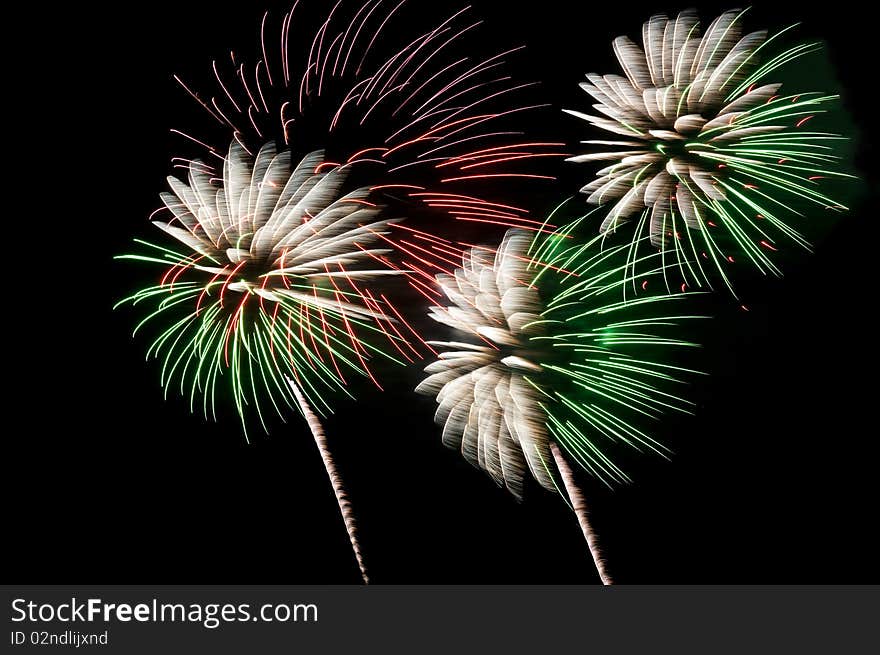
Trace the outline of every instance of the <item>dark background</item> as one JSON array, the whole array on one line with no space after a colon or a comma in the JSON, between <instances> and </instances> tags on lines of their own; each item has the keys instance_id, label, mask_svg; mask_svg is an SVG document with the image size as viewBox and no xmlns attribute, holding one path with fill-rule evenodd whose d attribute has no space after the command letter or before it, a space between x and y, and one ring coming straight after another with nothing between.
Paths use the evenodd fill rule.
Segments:
<instances>
[{"instance_id":1,"label":"dark background","mask_svg":"<svg viewBox=\"0 0 880 655\"><path fill-rule=\"evenodd\" d=\"M112 303L144 280L112 260L134 237L150 234L145 218L156 205L174 146L166 131L192 103L171 80L172 72L201 70L208 85L210 59L256 38L265 3L154 2L135 10L37 6L21 26L39 36L19 53L37 93L23 87L7 99L25 128L27 173L6 183L23 185L22 207L5 218L18 263L6 283L6 388L4 513L7 577L27 583L346 583L360 580L312 438L295 418L268 438L255 430L247 444L236 422L206 423L175 396L163 402L156 365L143 362L144 342L130 339L133 314L111 310ZM749 313L724 296L715 300L702 364L712 374L696 388L697 416L663 422L654 433L677 452L671 462L647 458L629 466L636 483L610 492L582 478L612 574L621 583L880 583L876 534L876 266L877 179L866 180L851 210L817 245L817 253L788 263L785 280L744 285ZM440 443L431 400L412 395L417 368L389 379L386 394L368 390L355 403L342 403L326 428L360 520L363 549L375 583L590 583L596 580L575 519L560 500L532 485L521 505ZM482 34L503 46L528 43L528 53L511 66L522 78L543 79L545 96L557 107L588 108L577 83L586 71L616 71L609 41L619 33L635 35L653 11L683 8L642 2L602 3L553 0L525 4L477 0L473 10L487 21ZM779 27L801 19L803 36L825 39L847 111L861 132L856 139L856 169L864 175L876 152L869 129L876 116L868 18L852 3L757 3L747 25ZM583 137L580 123L555 111L533 126L572 143ZM530 206L539 210L576 191L583 173L562 172L559 188L536 193ZM441 18L458 3L410 1ZM705 20L730 5L696 2Z\"/></svg>"}]
</instances>

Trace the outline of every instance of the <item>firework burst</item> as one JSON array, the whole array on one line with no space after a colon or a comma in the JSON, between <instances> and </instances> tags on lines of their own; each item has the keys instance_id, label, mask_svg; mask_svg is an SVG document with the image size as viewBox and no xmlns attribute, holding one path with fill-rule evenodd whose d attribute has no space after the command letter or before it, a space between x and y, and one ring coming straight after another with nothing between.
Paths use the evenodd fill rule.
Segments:
<instances>
[{"instance_id":1,"label":"firework burst","mask_svg":"<svg viewBox=\"0 0 880 655\"><path fill-rule=\"evenodd\" d=\"M423 11L400 1L369 0L360 5L339 0L324 17L315 20L296 5L277 20L267 14L262 19L256 65L233 53L212 63L214 90L204 95L176 75L183 89L193 97L211 118L211 125L194 131L172 130L186 139L186 150L208 151L208 166L221 154L211 144L235 139L250 153L270 139L293 149L322 148L330 160L355 166L358 175L388 200L404 198L439 209L457 219L487 227L493 224L534 229L526 210L483 197L478 189L515 180L555 179L529 171L534 160L567 157L560 142L527 138L518 120L524 115L549 105L527 98L538 83L519 81L506 71L506 59L524 48L491 51L479 36L482 20L471 18L468 6L421 30L413 26L424 25ZM188 167L188 157L176 157L174 164ZM400 40L400 33L416 35Z\"/></svg>"},{"instance_id":2,"label":"firework burst","mask_svg":"<svg viewBox=\"0 0 880 655\"><path fill-rule=\"evenodd\" d=\"M283 407L295 401L285 377L293 379L313 406L328 411L324 392L346 389L346 372L372 377L367 361L376 355L400 361L413 349L392 317L396 311L381 293L369 290L379 277L400 274L382 263L382 239L395 221L379 217L379 208L366 200L370 189L361 188L342 195L340 191L348 173L346 166L326 168L321 152L311 153L293 167L289 151L279 152L267 143L254 160L234 141L226 158L221 179L212 178L195 161L189 170L189 185L169 176L171 192L160 196L174 220L153 223L185 247L183 251L141 241L146 253L119 257L165 266L161 281L121 301L151 307L136 331L152 322L165 327L147 350L162 361L162 382L167 391L176 386L195 403L199 396L205 416L215 415L217 380L229 383L243 427L248 407L262 419L267 408L284 417Z\"/></svg>"},{"instance_id":3,"label":"firework burst","mask_svg":"<svg viewBox=\"0 0 880 655\"><path fill-rule=\"evenodd\" d=\"M146 353L162 362L161 381L167 393L174 387L190 399L192 411L200 397L204 415L216 418L217 384L228 386L246 434L248 409L257 415L265 430L265 412L270 409L283 419L287 409L297 409L307 418L325 461L362 573L366 577L351 510L331 460L328 466L326 442L312 409L329 411L325 395L333 391L347 392L347 375L363 375L377 383L367 363L375 356L401 362L420 355L404 335L405 326L393 317L399 314L381 291L370 289L380 278L402 272L385 264L383 241L395 220L379 217L379 208L366 199L371 190L363 187L343 194L341 190L351 167L327 165L321 152L311 153L293 167L289 151L277 152L272 142L263 146L254 159L234 140L225 159L221 178L215 178L196 160L190 165L188 185L170 176L171 193L163 193L161 198L173 220L154 223L183 246L183 250L140 241L145 253L120 257L165 267L159 283L143 289L120 302L149 308L134 332L151 323L161 326Z\"/></svg>"},{"instance_id":4,"label":"firework burst","mask_svg":"<svg viewBox=\"0 0 880 655\"><path fill-rule=\"evenodd\" d=\"M416 390L437 397L436 421L443 426L443 441L520 498L527 474L548 490L557 491L561 479L577 511L603 581L608 581L589 526L582 497L575 487L566 457L608 485L629 480L608 453L618 445L665 454L665 448L638 426L645 419L655 419L666 411L688 411L689 404L676 391L686 370L665 359L671 349L692 345L672 336L677 326L689 316L675 315L670 306L689 294L647 295L625 302L620 297L626 265L613 264L627 251L623 246L600 251L596 242L573 246L567 234L530 236L522 231L510 230L497 250L476 247L464 256L462 267L453 274L437 276L450 305L432 307L432 318L458 331L460 339L430 343L444 352L425 369L429 375Z\"/></svg>"},{"instance_id":5,"label":"firework burst","mask_svg":"<svg viewBox=\"0 0 880 655\"><path fill-rule=\"evenodd\" d=\"M715 270L730 289L726 266L742 258L764 274L781 274L772 256L786 242L809 249L809 243L794 225L808 211L845 209L823 191L824 179L848 177L835 169L839 157L833 153L840 136L812 130L811 119L827 110L838 97L821 93L790 93L772 78L782 66L820 48L816 43L801 44L779 51L774 48L788 28L769 38L764 30L742 35L743 11L728 11L716 18L702 34L694 11L684 11L672 20L657 14L643 25L643 47L623 35L614 40L614 52L626 76L589 74L581 87L596 100L597 116L565 110L618 138L583 141L600 151L571 157L571 162L611 161L610 165L598 171L597 178L582 188L590 203L610 207L600 231L615 231L623 222L634 221L636 238L648 235L652 246L670 257L685 284L710 285Z\"/></svg>"}]
</instances>

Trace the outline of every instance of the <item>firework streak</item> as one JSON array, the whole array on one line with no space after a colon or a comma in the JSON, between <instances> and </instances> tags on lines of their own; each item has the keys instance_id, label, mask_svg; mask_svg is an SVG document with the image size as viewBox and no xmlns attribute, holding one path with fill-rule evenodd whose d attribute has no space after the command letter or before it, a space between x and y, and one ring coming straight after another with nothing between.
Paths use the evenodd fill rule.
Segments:
<instances>
[{"instance_id":1,"label":"firework streak","mask_svg":"<svg viewBox=\"0 0 880 655\"><path fill-rule=\"evenodd\" d=\"M624 35L614 40L614 51L625 75L588 75L581 87L595 99L598 116L565 110L618 138L583 141L600 151L569 158L573 162L611 161L583 190L590 203L609 206L600 231L611 232L627 221L635 222L634 241L648 234L650 246L667 256L686 285L711 286L711 278L718 277L732 290L726 267L741 258L764 274L781 274L772 257L784 241L809 249L809 243L793 224L808 212L845 209L822 190L823 180L850 177L834 170L838 159L833 148L843 137L811 129L813 117L826 112L838 96L815 93L787 92L772 78L783 66L820 48L816 43L801 44L780 51L777 46L790 27L768 38L765 30L742 35L743 11L727 11L712 22L702 36L695 12L686 10L673 20L657 14L643 25L643 48ZM633 261L638 260L638 249L632 248Z\"/></svg>"}]
</instances>

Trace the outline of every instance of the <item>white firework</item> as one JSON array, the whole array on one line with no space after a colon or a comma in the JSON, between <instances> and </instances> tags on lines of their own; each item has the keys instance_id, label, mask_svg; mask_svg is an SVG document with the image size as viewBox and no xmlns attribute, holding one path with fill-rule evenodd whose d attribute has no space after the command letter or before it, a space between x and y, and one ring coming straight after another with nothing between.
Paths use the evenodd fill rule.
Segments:
<instances>
[{"instance_id":1,"label":"white firework","mask_svg":"<svg viewBox=\"0 0 880 655\"><path fill-rule=\"evenodd\" d=\"M740 11L729 11L716 18L702 37L696 12L688 9L673 20L657 14L643 25L643 50L627 36L619 36L613 41L614 52L626 76L587 74L589 82L579 85L599 103L593 107L608 118L567 111L606 131L625 136L627 140L589 140L587 145L620 146L623 150L584 154L568 159L574 162L609 160L617 162L598 172L597 179L581 189L593 205L617 201L602 225L603 231L647 207L651 208L650 231L652 242L660 246L665 240L664 225L671 201L675 200L688 227L700 227L696 196L720 201L726 196L714 180L717 167L704 165L686 144L711 150L714 144L782 128L778 126L739 127L734 118L774 97L780 84L767 84L728 102L728 93L750 72L746 65L766 37L766 31L753 32L741 38Z\"/></svg>"},{"instance_id":2,"label":"white firework","mask_svg":"<svg viewBox=\"0 0 880 655\"><path fill-rule=\"evenodd\" d=\"M769 39L765 30L742 34L742 11L727 11L715 19L702 35L695 11L688 10L671 19L657 14L642 25L642 48L625 35L615 38L613 48L625 76L589 74L581 87L596 100L597 115L565 111L621 138L583 141L600 151L568 158L574 162L610 161L583 189L589 203L611 207L599 230L606 233L629 219L638 219L637 236L649 235L651 243L659 249L674 248L681 258L692 259L701 250L719 266L735 254L744 254L760 271L779 273L769 257L778 236L808 248L808 243L787 221L791 202L807 201L823 208L841 208L817 189L820 179L841 175L826 168L837 159L826 144L839 136L800 129L815 114L825 111L819 106L837 97L811 93L780 97L780 83L765 83L767 75L788 62L817 49L817 44L800 44L760 62L765 47L786 29ZM706 277L691 270L698 282Z\"/></svg>"},{"instance_id":3,"label":"white firework","mask_svg":"<svg viewBox=\"0 0 880 655\"><path fill-rule=\"evenodd\" d=\"M475 249L465 256L463 268L456 270L454 276L438 275L436 280L452 304L448 307L431 307L430 316L438 322L478 337L482 344L455 341L430 343L444 348L438 359L424 370L430 374L417 388L418 392L435 395L439 404L435 418L443 427L443 444L460 450L467 461L484 470L499 484L504 484L516 497L521 497L526 468L545 489L556 490L548 468L553 460L543 416L539 409L539 393L524 377L524 373L541 371L541 366L531 359L528 338L539 334L540 306L537 290L527 283L535 273L528 270L530 259L524 256L532 239L522 232L509 231L494 255Z\"/></svg>"},{"instance_id":4,"label":"white firework","mask_svg":"<svg viewBox=\"0 0 880 655\"><path fill-rule=\"evenodd\" d=\"M322 151L311 152L291 171L290 151L277 152L274 143L266 143L254 159L234 140L224 161L222 180L215 180L198 160L189 165L189 186L172 176L167 179L173 193L161 193L161 199L176 220L153 223L197 253L191 267L215 275L212 284L232 292L253 294L269 301L289 300L338 313L347 312L369 317L376 314L362 302L343 301L338 293L327 299L314 290L333 278L347 281L400 273L375 263L389 249L364 247L378 242L387 232L392 219L377 219L379 210L366 200L370 190L364 187L340 196L340 191L348 175L348 166L333 167L326 173L317 172L324 166Z\"/></svg>"},{"instance_id":5,"label":"white firework","mask_svg":"<svg viewBox=\"0 0 880 655\"><path fill-rule=\"evenodd\" d=\"M521 230L509 230L497 250L477 247L464 254L462 268L436 278L449 303L431 308L430 317L462 334L461 340L428 342L443 350L425 370L428 374L416 391L437 397L436 422L443 426L443 444L459 450L465 458L521 499L527 472L548 491L565 489L603 583L610 584L588 517L586 503L568 459L608 484L629 480L603 451L614 442L661 453L663 447L633 423L636 418L656 417L667 409L686 411L687 402L660 387L679 384L674 372L686 370L667 363L647 360L644 353L689 345L663 333L676 329L678 317L657 313L656 304L670 302L687 294L649 296L630 303L620 301L621 268L613 264L628 248L595 249L595 244L569 242L570 233L533 236Z\"/></svg>"},{"instance_id":6,"label":"white firework","mask_svg":"<svg viewBox=\"0 0 880 655\"><path fill-rule=\"evenodd\" d=\"M660 305L684 298L687 294L649 294L633 302L620 301L622 266L614 264L625 256L629 246L597 248L599 237L586 244L570 239L570 232L531 235L521 230L509 230L497 250L475 247L464 255L462 268L436 279L449 302L447 307L432 307L429 316L461 333L459 340L428 342L443 350L416 391L437 397L436 422L443 426L443 442L521 499L527 471L542 486L551 491L566 491L602 580L609 583L587 514L586 503L568 459L608 485L629 479L604 451L615 444L663 454L663 447L635 424L642 419L655 419L668 410L687 411L689 403L673 392L680 372L690 372L665 360L670 348L694 345L677 339L678 319L695 318L659 312ZM665 356L653 361L651 353Z\"/></svg>"},{"instance_id":7,"label":"white firework","mask_svg":"<svg viewBox=\"0 0 880 655\"><path fill-rule=\"evenodd\" d=\"M159 324L160 334L147 351L163 361L162 383L168 391L178 380L181 394L203 397L204 413L215 415L217 380L228 381L244 428L246 410L254 410L263 422L265 408L284 418L282 405L299 406L285 378L295 379L302 393L323 413L330 410L322 391L333 390L349 393L343 370L373 378L366 362L374 355L397 361L383 345L391 346L404 356L408 343L392 317L398 313L381 292L370 288L377 280L406 273L385 255L395 249L389 227L398 220L380 216L380 209L368 200L368 187L342 194L349 167L324 163L322 151L309 154L293 167L289 151L277 152L273 143L265 144L253 158L235 141L223 163L222 178L215 178L197 161L190 162L188 184L169 176L170 193L160 194L171 221L153 223L186 247L180 250L140 241L150 252L120 257L166 266L166 271L159 284L147 287L121 302L156 305L140 324Z\"/></svg>"}]
</instances>

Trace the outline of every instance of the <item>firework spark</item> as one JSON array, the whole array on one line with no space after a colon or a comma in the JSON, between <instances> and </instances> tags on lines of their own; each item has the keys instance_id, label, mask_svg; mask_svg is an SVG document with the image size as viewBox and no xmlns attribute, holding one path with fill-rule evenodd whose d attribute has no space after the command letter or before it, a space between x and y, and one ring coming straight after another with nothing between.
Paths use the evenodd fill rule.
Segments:
<instances>
[{"instance_id":1,"label":"firework spark","mask_svg":"<svg viewBox=\"0 0 880 655\"><path fill-rule=\"evenodd\" d=\"M812 130L808 119L825 112L838 97L817 92L787 94L771 75L790 62L820 48L816 43L801 44L781 51L773 51L785 29L768 39L765 30L742 35L743 11L727 11L714 20L703 35L695 11L683 11L673 20L657 14L643 25L643 48L624 35L614 40L614 52L626 76L589 74L581 87L596 100L597 116L565 110L601 129L623 138L584 141L600 151L568 158L572 162L611 161L582 190L590 203L610 206L600 231L612 231L625 221L636 221L636 239L648 234L653 247L670 254L686 284L711 286L712 270L731 288L725 266L741 257L763 273L781 274L771 256L787 241L809 249L809 243L791 223L804 216L799 207L845 210L822 189L823 179L848 177L834 169L839 159L833 151L841 136Z\"/></svg>"},{"instance_id":2,"label":"firework spark","mask_svg":"<svg viewBox=\"0 0 880 655\"><path fill-rule=\"evenodd\" d=\"M608 450L619 444L663 454L667 450L637 426L641 419L656 418L667 410L687 411L690 404L674 392L686 370L660 358L671 349L691 345L669 335L688 316L670 315L666 307L690 294L647 295L631 301L620 300L623 267L611 264L626 248L598 249L596 243L572 245L566 234L530 236L521 230L510 230L497 251L479 247L470 251L453 275L438 275L438 281L450 304L431 308L431 317L459 332L455 341L429 342L443 351L425 370L429 375L416 390L437 397L436 421L443 426L443 441L520 498L527 473L546 489L557 492L560 470L552 445L607 485L628 480L627 475L610 458ZM583 502L578 505L582 525L588 525ZM589 544L601 571L596 545ZM569 488L571 479L563 476L562 482Z\"/></svg>"}]
</instances>

